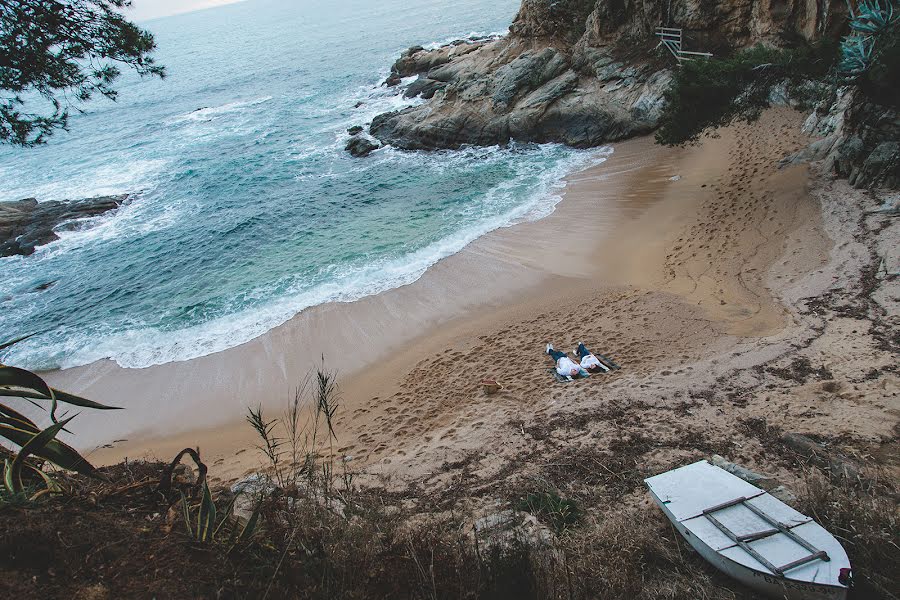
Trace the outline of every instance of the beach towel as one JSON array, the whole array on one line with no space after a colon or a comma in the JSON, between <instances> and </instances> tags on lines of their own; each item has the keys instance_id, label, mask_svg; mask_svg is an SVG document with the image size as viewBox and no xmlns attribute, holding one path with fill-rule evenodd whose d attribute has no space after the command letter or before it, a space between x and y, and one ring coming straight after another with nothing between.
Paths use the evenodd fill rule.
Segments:
<instances>
[{"instance_id":1,"label":"beach towel","mask_svg":"<svg viewBox=\"0 0 900 600\"><path fill-rule=\"evenodd\" d=\"M622 368L611 359L603 355L598 353L593 354L602 362L612 370L618 370Z\"/></svg>"}]
</instances>

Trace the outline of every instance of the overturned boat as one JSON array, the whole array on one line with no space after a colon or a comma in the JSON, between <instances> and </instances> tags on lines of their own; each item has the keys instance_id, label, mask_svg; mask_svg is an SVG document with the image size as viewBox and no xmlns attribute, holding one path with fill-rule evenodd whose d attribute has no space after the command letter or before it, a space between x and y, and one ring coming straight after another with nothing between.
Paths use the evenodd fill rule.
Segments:
<instances>
[{"instance_id":1,"label":"overturned boat","mask_svg":"<svg viewBox=\"0 0 900 600\"><path fill-rule=\"evenodd\" d=\"M698 553L722 572L771 597L790 600L845 600L850 582L850 563L845 551L833 536L810 518L798 512L761 489L704 460L645 479L651 494L678 531Z\"/></svg>"}]
</instances>

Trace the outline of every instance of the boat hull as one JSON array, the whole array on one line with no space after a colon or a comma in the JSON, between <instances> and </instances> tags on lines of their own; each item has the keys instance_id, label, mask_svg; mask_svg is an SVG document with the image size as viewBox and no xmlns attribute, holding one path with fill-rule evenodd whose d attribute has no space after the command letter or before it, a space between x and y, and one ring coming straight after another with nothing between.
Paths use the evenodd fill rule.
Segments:
<instances>
[{"instance_id":1,"label":"boat hull","mask_svg":"<svg viewBox=\"0 0 900 600\"><path fill-rule=\"evenodd\" d=\"M754 570L738 563L717 552L692 533L674 517L663 502L651 491L651 495L684 539L705 559L723 573L770 597L785 600L846 600L847 589L793 580L788 577L775 577L770 574Z\"/></svg>"}]
</instances>

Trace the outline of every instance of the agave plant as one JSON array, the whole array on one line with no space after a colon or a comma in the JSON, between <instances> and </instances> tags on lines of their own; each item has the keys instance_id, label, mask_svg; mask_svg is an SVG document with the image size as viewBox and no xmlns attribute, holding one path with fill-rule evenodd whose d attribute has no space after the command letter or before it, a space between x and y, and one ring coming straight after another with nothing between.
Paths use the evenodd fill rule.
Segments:
<instances>
[{"instance_id":1,"label":"agave plant","mask_svg":"<svg viewBox=\"0 0 900 600\"><path fill-rule=\"evenodd\" d=\"M861 0L858 4L855 13L849 3L850 15L850 26L853 31L865 34L878 34L900 21L900 13L895 13L892 0L888 0L882 4L881 0Z\"/></svg>"},{"instance_id":2,"label":"agave plant","mask_svg":"<svg viewBox=\"0 0 900 600\"><path fill-rule=\"evenodd\" d=\"M876 40L890 28L897 25L900 20L900 11L895 11L893 0L860 0L855 11L848 0L849 22L852 33L841 40L841 59L839 67L840 71L855 77L867 71L874 60Z\"/></svg>"},{"instance_id":3,"label":"agave plant","mask_svg":"<svg viewBox=\"0 0 900 600\"><path fill-rule=\"evenodd\" d=\"M0 401L0 436L20 449L12 458L4 460L3 471L3 487L14 497L25 496L32 499L49 492L57 491L58 487L45 472L25 460L33 456L49 462L63 469L87 475L95 475L95 468L73 448L55 438L76 415L60 420L56 417L59 403L86 408L109 410L119 408L101 404L51 387L38 375L27 370L0 364L0 398L18 398L45 409L48 402L52 425L42 430L30 419L4 402ZM24 473L33 473L44 486L29 497L26 493ZM25 336L0 345L2 350L31 336Z\"/></svg>"},{"instance_id":4,"label":"agave plant","mask_svg":"<svg viewBox=\"0 0 900 600\"><path fill-rule=\"evenodd\" d=\"M853 75L857 75L866 71L871 64L875 46L874 38L866 36L847 36L842 40L841 47L841 58L839 66L841 72Z\"/></svg>"},{"instance_id":5,"label":"agave plant","mask_svg":"<svg viewBox=\"0 0 900 600\"><path fill-rule=\"evenodd\" d=\"M225 508L221 510L217 509L207 482L202 483L202 492L199 505L192 507L186 496L181 491L181 503L184 522L189 536L200 543L211 543L225 530L229 530L229 536L227 542L229 550L251 538L258 524L261 502L257 503L256 508L247 522L242 527L238 519L231 516L232 511L237 495L233 497ZM192 512L196 512L196 517L192 518ZM196 520L196 527L192 524Z\"/></svg>"},{"instance_id":6,"label":"agave plant","mask_svg":"<svg viewBox=\"0 0 900 600\"><path fill-rule=\"evenodd\" d=\"M242 528L239 519L232 514L235 503L241 492L233 496L228 504L222 509L218 508L213 500L207 479L207 468L200 458L199 451L191 448L186 448L175 456L163 473L156 491L169 499L173 486L173 478L176 466L180 464L183 457L187 455L194 461L199 473L196 485L200 493L200 501L196 506L192 505L188 498L180 488L178 492L180 499L171 505L173 509L176 504L180 503L185 526L189 536L200 543L211 543L225 530L229 531L228 545L230 550L240 543L248 541L252 536L258 524L262 502L259 498L254 511ZM191 514L196 512L196 518Z\"/></svg>"}]
</instances>

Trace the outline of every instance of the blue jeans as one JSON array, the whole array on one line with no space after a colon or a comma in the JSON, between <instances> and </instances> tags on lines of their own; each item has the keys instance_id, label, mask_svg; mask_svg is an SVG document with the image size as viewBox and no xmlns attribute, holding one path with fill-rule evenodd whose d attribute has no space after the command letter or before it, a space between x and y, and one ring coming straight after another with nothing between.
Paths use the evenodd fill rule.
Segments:
<instances>
[{"instance_id":1,"label":"blue jeans","mask_svg":"<svg viewBox=\"0 0 900 600\"><path fill-rule=\"evenodd\" d=\"M577 349L577 353L579 358L582 359L586 356L590 355L591 353L585 346L583 343L579 343L579 345Z\"/></svg>"},{"instance_id":2,"label":"blue jeans","mask_svg":"<svg viewBox=\"0 0 900 600\"><path fill-rule=\"evenodd\" d=\"M562 358L568 355L564 352L552 349L547 351L547 352L556 363Z\"/></svg>"}]
</instances>

